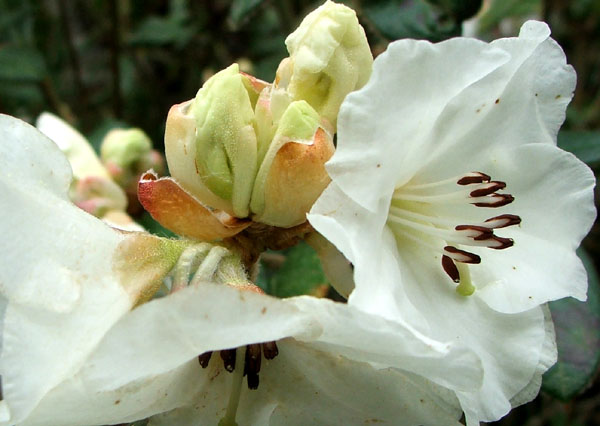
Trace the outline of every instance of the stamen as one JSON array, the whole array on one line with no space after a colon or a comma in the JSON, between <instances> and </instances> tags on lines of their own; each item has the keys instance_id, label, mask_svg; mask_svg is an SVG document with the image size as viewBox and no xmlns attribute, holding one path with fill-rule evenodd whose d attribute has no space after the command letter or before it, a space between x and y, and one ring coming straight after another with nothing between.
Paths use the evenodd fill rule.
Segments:
<instances>
[{"instance_id":1,"label":"stamen","mask_svg":"<svg viewBox=\"0 0 600 426\"><path fill-rule=\"evenodd\" d=\"M478 207L484 207L495 208L504 206L513 202L515 198L509 194L493 194L493 195L482 197L478 197L476 202L470 203Z\"/></svg>"},{"instance_id":2,"label":"stamen","mask_svg":"<svg viewBox=\"0 0 600 426\"><path fill-rule=\"evenodd\" d=\"M270 342L266 342L262 343L262 351L264 356L267 360L271 360L275 358L278 354L278 348L275 341L270 341Z\"/></svg>"},{"instance_id":3,"label":"stamen","mask_svg":"<svg viewBox=\"0 0 600 426\"><path fill-rule=\"evenodd\" d=\"M493 229L497 229L519 224L521 223L521 219L519 216L510 214L504 214L486 220L484 226L488 226Z\"/></svg>"},{"instance_id":4,"label":"stamen","mask_svg":"<svg viewBox=\"0 0 600 426\"><path fill-rule=\"evenodd\" d=\"M476 255L476 254L465 251L452 246L445 246L444 249L446 258L447 256L458 262L472 264L480 264L481 260L480 256Z\"/></svg>"},{"instance_id":5,"label":"stamen","mask_svg":"<svg viewBox=\"0 0 600 426\"><path fill-rule=\"evenodd\" d=\"M513 246L514 244L514 240L510 238L506 238L495 236L490 240L494 242L490 244L488 247L493 249L500 250L508 248Z\"/></svg>"},{"instance_id":6,"label":"stamen","mask_svg":"<svg viewBox=\"0 0 600 426\"><path fill-rule=\"evenodd\" d=\"M200 364L202 368L207 368L207 365L208 367L212 355L212 351L209 351L199 355L198 358L199 364Z\"/></svg>"},{"instance_id":7,"label":"stamen","mask_svg":"<svg viewBox=\"0 0 600 426\"><path fill-rule=\"evenodd\" d=\"M484 186L470 192L470 197L477 197L489 195L494 193L499 190L506 188L506 183L498 181L491 181Z\"/></svg>"},{"instance_id":8,"label":"stamen","mask_svg":"<svg viewBox=\"0 0 600 426\"><path fill-rule=\"evenodd\" d=\"M434 182L414 184L408 183L394 190L388 216L388 225L393 232L441 253L442 270L455 282L459 284L456 289L458 293L465 296L473 293L475 288L471 281L468 265L481 263L481 257L458 246L484 247L498 250L505 249L514 245L513 239L496 236L493 230L521 224L521 217L511 214L503 214L492 217L481 223L465 221L465 217L459 218L435 214L437 209L441 212L449 211L443 207L452 204L470 204L477 207L496 208L510 204L514 199L513 195L497 193L507 187L505 182L494 180L487 174L480 172L471 172L456 178L446 179ZM465 187L457 191L456 185ZM424 238L424 234L432 238Z\"/></svg>"},{"instance_id":9,"label":"stamen","mask_svg":"<svg viewBox=\"0 0 600 426\"><path fill-rule=\"evenodd\" d=\"M259 378L258 373L260 372L261 362L261 344L251 344L247 345L245 357L244 375L247 375L247 383L249 389L257 389L259 384Z\"/></svg>"},{"instance_id":10,"label":"stamen","mask_svg":"<svg viewBox=\"0 0 600 426\"><path fill-rule=\"evenodd\" d=\"M442 266L444 270L448 275L455 283L459 283L460 281L460 275L458 270L453 260L449 257L443 254L442 259Z\"/></svg>"},{"instance_id":11,"label":"stamen","mask_svg":"<svg viewBox=\"0 0 600 426\"><path fill-rule=\"evenodd\" d=\"M224 364L224 368L229 372L233 372L235 368L236 360L236 349L225 349L227 350L222 350L220 351L220 355L222 359Z\"/></svg>"},{"instance_id":12,"label":"stamen","mask_svg":"<svg viewBox=\"0 0 600 426\"><path fill-rule=\"evenodd\" d=\"M477 241L487 240L493 236L493 232L490 228L474 225L459 225L455 227L455 230L460 231L466 231L467 236L472 238Z\"/></svg>"},{"instance_id":13,"label":"stamen","mask_svg":"<svg viewBox=\"0 0 600 426\"><path fill-rule=\"evenodd\" d=\"M492 178L486 174L479 172L473 172L465 175L457 181L457 184L462 185L468 185L478 183L489 182Z\"/></svg>"}]
</instances>

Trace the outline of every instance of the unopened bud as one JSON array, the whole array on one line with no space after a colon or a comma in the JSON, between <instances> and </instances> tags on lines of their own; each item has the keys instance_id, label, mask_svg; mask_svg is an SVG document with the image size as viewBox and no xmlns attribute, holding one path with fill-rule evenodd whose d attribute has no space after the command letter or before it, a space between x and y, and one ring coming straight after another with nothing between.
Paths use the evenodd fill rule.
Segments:
<instances>
[{"instance_id":1,"label":"unopened bud","mask_svg":"<svg viewBox=\"0 0 600 426\"><path fill-rule=\"evenodd\" d=\"M254 127L254 104L258 96L247 76L239 72L238 66L235 64L210 78L199 91L196 97L191 103L173 107L169 113L165 142L167 159L172 176L202 201L213 207L218 208L238 217L246 217L249 213L248 207L256 170L256 159L257 151Z\"/></svg>"},{"instance_id":2,"label":"unopened bud","mask_svg":"<svg viewBox=\"0 0 600 426\"><path fill-rule=\"evenodd\" d=\"M319 115L306 101L295 101L289 105L282 117L266 154L262 162L254 184L251 205L253 220L273 226L290 227L303 223L306 219L306 214L330 180L323 165L333 154L334 148L330 135L321 128Z\"/></svg>"},{"instance_id":3,"label":"unopened bud","mask_svg":"<svg viewBox=\"0 0 600 426\"><path fill-rule=\"evenodd\" d=\"M293 100L305 100L324 118L328 120L335 130L340 106L347 94L362 87L367 81L371 72L373 58L363 29L359 23L354 11L346 6L328 1L305 17L300 26L286 38L286 44L291 59L279 66L276 81L276 86L285 88Z\"/></svg>"},{"instance_id":4,"label":"unopened bud","mask_svg":"<svg viewBox=\"0 0 600 426\"><path fill-rule=\"evenodd\" d=\"M114 180L123 188L129 188L136 185L140 175L147 170L151 168L159 172L164 168L164 161L159 153L152 149L152 143L148 136L140 129L133 128L131 129L114 129L107 133L101 144L101 159Z\"/></svg>"}]
</instances>

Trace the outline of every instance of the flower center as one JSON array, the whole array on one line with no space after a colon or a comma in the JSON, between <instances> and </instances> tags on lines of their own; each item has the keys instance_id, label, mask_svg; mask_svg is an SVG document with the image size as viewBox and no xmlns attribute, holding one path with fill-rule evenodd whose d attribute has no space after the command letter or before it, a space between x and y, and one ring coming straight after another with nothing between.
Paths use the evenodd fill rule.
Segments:
<instances>
[{"instance_id":1,"label":"flower center","mask_svg":"<svg viewBox=\"0 0 600 426\"><path fill-rule=\"evenodd\" d=\"M456 290L459 294L467 296L473 293L475 289L471 281L467 264L479 264L481 260L480 256L467 250L468 247L484 247L499 250L511 247L514 243L513 239L496 236L493 230L520 224L521 217L511 214L503 214L480 221L458 216L463 216L465 212L461 207L469 205L482 208L498 208L509 204L515 199L512 195L498 192L506 188L506 183L492 180L489 175L479 172L472 172L464 175L431 183L417 184L409 183L398 188L394 191L387 221L388 225L397 237L403 237L441 253L441 266L448 276L458 285Z\"/></svg>"}]
</instances>

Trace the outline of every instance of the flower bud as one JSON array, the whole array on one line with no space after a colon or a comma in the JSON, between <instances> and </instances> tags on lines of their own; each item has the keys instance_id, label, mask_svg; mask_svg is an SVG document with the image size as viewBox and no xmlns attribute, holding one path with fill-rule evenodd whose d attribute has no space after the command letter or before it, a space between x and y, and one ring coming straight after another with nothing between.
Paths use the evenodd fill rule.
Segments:
<instances>
[{"instance_id":1,"label":"flower bud","mask_svg":"<svg viewBox=\"0 0 600 426\"><path fill-rule=\"evenodd\" d=\"M208 222L213 217L220 217L222 231L217 234L226 237L239 226L230 226L231 220L217 213L221 211L236 218L249 219L273 226L288 228L305 222L307 213L329 181L324 165L334 152L331 135L323 129L323 120L310 104L304 100L292 101L288 96L274 96L273 86L238 71L238 67L233 65L207 81L194 100L172 107L167 120L165 142L167 159L173 180L169 185L180 185L181 189L176 191L189 205L175 216L174 210L158 198L160 192L148 190L162 181L146 185L140 193L140 201L163 226L178 228L173 230L189 236L206 235L206 223L199 223L199 218L183 217L181 212L204 212Z\"/></svg>"},{"instance_id":2,"label":"flower bud","mask_svg":"<svg viewBox=\"0 0 600 426\"><path fill-rule=\"evenodd\" d=\"M252 194L251 209L254 214L253 220L273 226L290 227L303 223L306 219L306 214L330 180L324 168L325 162L333 155L334 149L331 137L320 126L320 118L316 111L305 101L296 101L291 103L282 116L257 174Z\"/></svg>"},{"instance_id":3,"label":"flower bud","mask_svg":"<svg viewBox=\"0 0 600 426\"><path fill-rule=\"evenodd\" d=\"M140 129L132 128L134 129L114 129L107 133L101 144L101 159L114 180L123 188L129 188L136 185L140 175L147 170L151 168L160 173L164 168L164 163L160 154L152 149L152 143L148 136Z\"/></svg>"},{"instance_id":4,"label":"flower bud","mask_svg":"<svg viewBox=\"0 0 600 426\"><path fill-rule=\"evenodd\" d=\"M366 84L371 72L373 58L363 29L359 23L354 11L346 6L328 1L305 17L301 24L285 41L291 59L282 63L277 71L276 86L285 88L293 100L306 100L321 116L329 121L334 129L336 128L337 115L341 104L346 95Z\"/></svg>"},{"instance_id":5,"label":"flower bud","mask_svg":"<svg viewBox=\"0 0 600 426\"><path fill-rule=\"evenodd\" d=\"M258 97L258 92L253 87L249 77L240 73L236 63L211 77L198 92L196 98L191 102L174 106L169 113L165 138L166 156L172 176L183 186L204 203L238 217L245 217L249 215L249 205L253 183L257 167L257 144L254 126L254 105Z\"/></svg>"}]
</instances>

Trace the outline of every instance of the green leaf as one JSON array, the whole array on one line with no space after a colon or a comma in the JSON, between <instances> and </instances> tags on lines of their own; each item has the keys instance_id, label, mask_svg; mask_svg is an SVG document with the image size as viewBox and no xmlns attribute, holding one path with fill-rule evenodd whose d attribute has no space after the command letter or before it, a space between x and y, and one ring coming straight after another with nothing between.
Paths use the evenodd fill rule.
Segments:
<instances>
[{"instance_id":1,"label":"green leaf","mask_svg":"<svg viewBox=\"0 0 600 426\"><path fill-rule=\"evenodd\" d=\"M247 19L256 8L262 4L264 0L232 0L231 7L229 13L229 17L234 27L237 27Z\"/></svg>"},{"instance_id":2,"label":"green leaf","mask_svg":"<svg viewBox=\"0 0 600 426\"><path fill-rule=\"evenodd\" d=\"M5 80L21 82L38 82L44 79L46 75L46 68L44 60L42 56L36 49L6 45L0 48L0 80Z\"/></svg>"},{"instance_id":3,"label":"green leaf","mask_svg":"<svg viewBox=\"0 0 600 426\"><path fill-rule=\"evenodd\" d=\"M460 34L461 26L452 19L438 7L421 0L377 0L363 4L363 13L385 37L391 40L406 38L426 39L432 41L440 41Z\"/></svg>"},{"instance_id":4,"label":"green leaf","mask_svg":"<svg viewBox=\"0 0 600 426\"><path fill-rule=\"evenodd\" d=\"M582 391L589 385L600 363L600 312L600 285L597 272L594 268L592 258L582 248L577 252L584 264L588 273L588 300L584 303L571 298L567 298L549 303L556 332L558 351L558 362L544 374L542 389L560 400L565 401L569 400Z\"/></svg>"},{"instance_id":5,"label":"green leaf","mask_svg":"<svg viewBox=\"0 0 600 426\"><path fill-rule=\"evenodd\" d=\"M257 284L269 294L282 298L310 294L317 294L323 285L327 285L327 280L321 266L320 261L315 251L305 243L301 243L283 252L285 259L279 268L275 268L262 262L262 266Z\"/></svg>"},{"instance_id":6,"label":"green leaf","mask_svg":"<svg viewBox=\"0 0 600 426\"><path fill-rule=\"evenodd\" d=\"M558 135L558 146L561 148L574 154L581 160L593 168L598 168L600 165L600 132L596 131L561 131Z\"/></svg>"}]
</instances>

